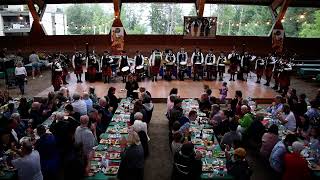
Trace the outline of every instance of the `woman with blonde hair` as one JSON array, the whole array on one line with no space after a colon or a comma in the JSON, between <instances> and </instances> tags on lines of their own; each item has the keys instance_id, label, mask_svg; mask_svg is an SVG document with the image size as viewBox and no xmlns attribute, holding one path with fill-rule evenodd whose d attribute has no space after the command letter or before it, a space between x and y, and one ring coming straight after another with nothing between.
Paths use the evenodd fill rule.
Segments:
<instances>
[{"instance_id":1,"label":"woman with blonde hair","mask_svg":"<svg viewBox=\"0 0 320 180\"><path fill-rule=\"evenodd\" d=\"M20 90L21 94L24 95L24 85L27 75L26 69L25 68L22 63L23 62L18 61L20 62L17 62L16 66L15 71L16 80Z\"/></svg>"},{"instance_id":2,"label":"woman with blonde hair","mask_svg":"<svg viewBox=\"0 0 320 180\"><path fill-rule=\"evenodd\" d=\"M144 153L143 148L140 141L139 135L134 131L130 131L128 137L127 142L129 146L123 154L119 170L118 175L119 180L129 180L127 179L134 180L143 180L144 168Z\"/></svg>"}]
</instances>

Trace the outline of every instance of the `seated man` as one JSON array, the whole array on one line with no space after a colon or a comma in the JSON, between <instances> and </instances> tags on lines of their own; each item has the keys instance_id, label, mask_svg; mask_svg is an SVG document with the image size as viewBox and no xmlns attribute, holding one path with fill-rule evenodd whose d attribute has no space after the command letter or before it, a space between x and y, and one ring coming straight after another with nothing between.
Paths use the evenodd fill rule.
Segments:
<instances>
[{"instance_id":1,"label":"seated man","mask_svg":"<svg viewBox=\"0 0 320 180\"><path fill-rule=\"evenodd\" d=\"M283 107L282 100L282 96L278 95L277 95L274 100L275 100L272 104L272 105L268 107L267 112L271 113L271 114L274 118L277 114L277 113L281 111Z\"/></svg>"},{"instance_id":2,"label":"seated man","mask_svg":"<svg viewBox=\"0 0 320 180\"><path fill-rule=\"evenodd\" d=\"M243 117L239 119L239 122L238 131L242 133L242 134L245 133L248 128L249 128L253 121L253 116L250 111L248 106L244 105L241 106L241 111L244 115Z\"/></svg>"},{"instance_id":3,"label":"seated man","mask_svg":"<svg viewBox=\"0 0 320 180\"><path fill-rule=\"evenodd\" d=\"M179 132L180 130L180 132L184 132L187 129L189 129L190 125L191 122L196 120L197 118L197 111L193 110L191 110L188 115L188 117L184 116L181 118L180 118L179 122L181 125Z\"/></svg>"},{"instance_id":4,"label":"seated man","mask_svg":"<svg viewBox=\"0 0 320 180\"><path fill-rule=\"evenodd\" d=\"M181 108L182 104L182 100L178 98L176 99L175 99L174 103L174 107L170 110L169 115L169 130L171 131L173 123L176 121L180 121L179 120L183 115L183 109Z\"/></svg>"}]
</instances>

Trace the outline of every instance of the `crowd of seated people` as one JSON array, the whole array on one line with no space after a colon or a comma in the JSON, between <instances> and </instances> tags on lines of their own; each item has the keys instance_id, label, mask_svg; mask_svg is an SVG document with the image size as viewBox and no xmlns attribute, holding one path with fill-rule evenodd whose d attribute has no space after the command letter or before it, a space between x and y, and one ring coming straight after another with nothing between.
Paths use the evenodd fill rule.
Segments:
<instances>
[{"instance_id":1,"label":"crowd of seated people","mask_svg":"<svg viewBox=\"0 0 320 180\"><path fill-rule=\"evenodd\" d=\"M38 102L29 102L26 98L21 98L19 104L9 103L6 110L1 114L0 125L0 157L7 157L6 166L12 166L17 169L18 179L47 179L51 180L62 179L81 179L88 174L89 159L93 157L93 148L100 140L100 135L105 132L120 101L115 95L115 88L111 87L105 97L97 98L94 87L90 87L89 92L77 93L70 95L68 89L62 88L56 93L50 92L49 95ZM148 157L149 153L148 143L150 139L148 135L148 125L151 120L152 113L154 106L149 95L145 92L142 92L134 105L135 107L132 113L131 128L128 139L124 143L128 144L128 148L124 153L123 160L121 164L123 174L119 175L119 179L125 179L129 176L143 177L143 160ZM135 157L139 152L143 153L142 157Z\"/></svg>"},{"instance_id":2,"label":"crowd of seated people","mask_svg":"<svg viewBox=\"0 0 320 180\"><path fill-rule=\"evenodd\" d=\"M305 94L297 95L296 89L290 89L286 95L280 96L276 96L273 103L269 106L265 108L262 114L255 110L251 102L243 97L241 91L235 91L235 98L228 102L226 107L223 101L221 104L207 99L216 99L211 97L211 91L207 89L204 91L209 93L202 93L199 99L199 110L206 114L222 149L226 150L227 154L230 147L234 147L235 151L233 161L227 161L227 167L228 173L238 179L249 179L250 175L249 165L246 160L246 150L260 155L266 165L270 167L277 178L282 179L310 179L311 175L307 161L299 153L305 148L305 144L309 144L310 148L314 150L319 158L320 145L319 141L320 137L320 128L319 93L315 99L308 101ZM190 136L189 128L189 124L197 118L197 111L192 110L187 114L183 114L182 101L179 97L177 88L173 88L170 93L167 100L167 117L169 121L169 143L173 158L173 178L179 179L183 177L185 179L199 179L201 174L201 168L198 168L201 157L196 152L192 152L193 146ZM268 112L271 116L279 122L272 124L263 124ZM190 167L190 175L184 175L178 169ZM279 135L281 131L287 133ZM179 165L185 165L180 168Z\"/></svg>"}]
</instances>

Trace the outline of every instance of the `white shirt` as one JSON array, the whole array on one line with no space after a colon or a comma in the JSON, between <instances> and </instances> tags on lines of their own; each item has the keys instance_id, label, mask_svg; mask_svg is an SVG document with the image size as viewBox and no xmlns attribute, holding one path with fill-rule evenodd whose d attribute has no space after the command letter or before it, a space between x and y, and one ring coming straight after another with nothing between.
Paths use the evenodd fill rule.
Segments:
<instances>
[{"instance_id":1,"label":"white shirt","mask_svg":"<svg viewBox=\"0 0 320 180\"><path fill-rule=\"evenodd\" d=\"M43 176L41 171L40 156L38 152L39 151L33 150L30 154L25 156L21 158L16 159L12 161L13 166L17 169L18 173L18 176L20 180L43 180Z\"/></svg>"},{"instance_id":2,"label":"white shirt","mask_svg":"<svg viewBox=\"0 0 320 180\"><path fill-rule=\"evenodd\" d=\"M146 123L141 121L142 120L135 120L133 125L132 126L134 131L138 133L138 132L143 131L146 133L148 140L150 140L150 139L147 133L147 125Z\"/></svg>"},{"instance_id":3,"label":"white shirt","mask_svg":"<svg viewBox=\"0 0 320 180\"><path fill-rule=\"evenodd\" d=\"M25 67L16 67L15 69L15 73L16 77L18 75L23 75L27 76L27 73Z\"/></svg>"},{"instance_id":4,"label":"white shirt","mask_svg":"<svg viewBox=\"0 0 320 180\"><path fill-rule=\"evenodd\" d=\"M199 52L198 52L200 57L200 62L202 65L204 60L203 53ZM196 52L193 52L192 56L191 57L191 63L194 64L195 63L194 58L195 55L196 57Z\"/></svg>"},{"instance_id":5,"label":"white shirt","mask_svg":"<svg viewBox=\"0 0 320 180\"><path fill-rule=\"evenodd\" d=\"M81 100L74 101L72 104L73 107L75 112L79 112L81 116L82 115L87 115L87 106L85 102L86 101L79 99Z\"/></svg>"},{"instance_id":6,"label":"white shirt","mask_svg":"<svg viewBox=\"0 0 320 180\"><path fill-rule=\"evenodd\" d=\"M286 124L283 125L289 130L293 132L295 132L296 128L296 120L294 115L292 111L289 111L291 112L287 115L284 115L285 120L288 121Z\"/></svg>"},{"instance_id":7,"label":"white shirt","mask_svg":"<svg viewBox=\"0 0 320 180\"><path fill-rule=\"evenodd\" d=\"M208 59L212 57L213 58L213 62L211 63L216 64L216 58L214 54L207 54L205 58L205 62L206 66L208 63Z\"/></svg>"}]
</instances>

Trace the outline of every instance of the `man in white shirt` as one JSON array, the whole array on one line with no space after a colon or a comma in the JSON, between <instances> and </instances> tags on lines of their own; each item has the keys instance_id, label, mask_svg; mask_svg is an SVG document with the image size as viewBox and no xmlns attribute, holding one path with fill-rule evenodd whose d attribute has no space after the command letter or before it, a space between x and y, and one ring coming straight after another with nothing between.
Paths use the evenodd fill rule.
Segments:
<instances>
[{"instance_id":1,"label":"man in white shirt","mask_svg":"<svg viewBox=\"0 0 320 180\"><path fill-rule=\"evenodd\" d=\"M22 152L22 157L14 160L12 160L12 165L17 169L18 173L18 178L21 180L43 180L43 176L41 171L40 156L38 152L39 151L33 150L32 145L30 141L26 141L22 143L22 147L21 154Z\"/></svg>"},{"instance_id":2,"label":"man in white shirt","mask_svg":"<svg viewBox=\"0 0 320 180\"><path fill-rule=\"evenodd\" d=\"M291 111L290 110L290 106L288 104L284 104L282 109L283 113L278 113L277 118L278 116L279 121L289 130L293 132L297 131L296 130L296 120L293 112Z\"/></svg>"},{"instance_id":3,"label":"man in white shirt","mask_svg":"<svg viewBox=\"0 0 320 180\"><path fill-rule=\"evenodd\" d=\"M84 100L83 101L78 93L74 93L73 98L74 102L71 104L73 107L75 112L79 112L81 116L82 115L87 115L87 106Z\"/></svg>"},{"instance_id":4,"label":"man in white shirt","mask_svg":"<svg viewBox=\"0 0 320 180\"><path fill-rule=\"evenodd\" d=\"M80 121L81 125L77 127L76 131L75 132L75 143L78 144L82 144L84 154L88 156L89 156L92 151L92 149L95 145L96 141L94 136L92 132L88 127L89 117L86 115L84 115L80 117Z\"/></svg>"},{"instance_id":5,"label":"man in white shirt","mask_svg":"<svg viewBox=\"0 0 320 180\"><path fill-rule=\"evenodd\" d=\"M25 67L23 67L22 62L19 61L17 64L17 65L15 69L15 74L18 86L19 86L20 91L23 96L24 94L24 85L27 75L27 73Z\"/></svg>"},{"instance_id":6,"label":"man in white shirt","mask_svg":"<svg viewBox=\"0 0 320 180\"><path fill-rule=\"evenodd\" d=\"M83 95L83 99L86 104L87 110L87 112L90 112L93 108L93 102L90 98L88 93L86 92L84 92Z\"/></svg>"},{"instance_id":7,"label":"man in white shirt","mask_svg":"<svg viewBox=\"0 0 320 180\"><path fill-rule=\"evenodd\" d=\"M146 133L148 140L150 140L150 139L147 133L147 123L142 121L143 119L143 114L140 112L138 112L134 114L134 118L135 120L133 125L132 126L133 130L138 133L138 132L143 131Z\"/></svg>"}]
</instances>

